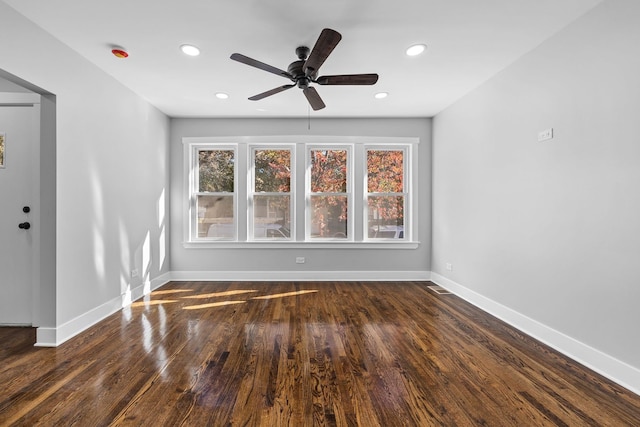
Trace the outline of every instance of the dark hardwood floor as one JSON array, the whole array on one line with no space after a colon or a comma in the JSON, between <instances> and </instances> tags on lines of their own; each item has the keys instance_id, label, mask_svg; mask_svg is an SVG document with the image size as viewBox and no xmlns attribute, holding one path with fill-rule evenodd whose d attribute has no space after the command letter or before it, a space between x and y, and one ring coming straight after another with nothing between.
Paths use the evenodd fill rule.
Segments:
<instances>
[{"instance_id":1,"label":"dark hardwood floor","mask_svg":"<svg viewBox=\"0 0 640 427\"><path fill-rule=\"evenodd\" d=\"M427 288L428 282L215 283L211 282L171 282L150 296L115 314L55 349L33 347L35 338L33 329L0 328L0 426L106 426L110 425L155 426L473 426L640 426L640 397L576 363L452 295L438 295Z\"/></svg>"}]
</instances>

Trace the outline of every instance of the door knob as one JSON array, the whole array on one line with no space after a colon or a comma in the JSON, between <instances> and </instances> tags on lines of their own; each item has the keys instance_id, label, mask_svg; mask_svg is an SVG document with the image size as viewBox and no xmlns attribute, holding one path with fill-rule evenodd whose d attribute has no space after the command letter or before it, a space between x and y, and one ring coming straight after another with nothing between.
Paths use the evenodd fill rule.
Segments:
<instances>
[{"instance_id":1,"label":"door knob","mask_svg":"<svg viewBox=\"0 0 640 427\"><path fill-rule=\"evenodd\" d=\"M30 229L31 226L29 222L24 222L19 224L19 228L22 229L26 230Z\"/></svg>"}]
</instances>

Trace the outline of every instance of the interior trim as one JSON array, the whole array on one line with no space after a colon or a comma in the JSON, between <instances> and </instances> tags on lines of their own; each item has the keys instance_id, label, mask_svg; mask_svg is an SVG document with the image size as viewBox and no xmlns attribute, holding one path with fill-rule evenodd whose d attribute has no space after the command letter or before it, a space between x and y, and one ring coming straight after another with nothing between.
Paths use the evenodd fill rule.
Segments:
<instances>
[{"instance_id":1,"label":"interior trim","mask_svg":"<svg viewBox=\"0 0 640 427\"><path fill-rule=\"evenodd\" d=\"M45 327L38 327L36 331L36 347L56 347L104 319L114 313L131 304L131 302L136 300L167 283L171 280L171 273L166 273L158 277L140 285L132 289L131 291L110 300L74 318L55 328Z\"/></svg>"},{"instance_id":2,"label":"interior trim","mask_svg":"<svg viewBox=\"0 0 640 427\"><path fill-rule=\"evenodd\" d=\"M173 271L171 280L188 281L430 281L430 271Z\"/></svg>"}]
</instances>

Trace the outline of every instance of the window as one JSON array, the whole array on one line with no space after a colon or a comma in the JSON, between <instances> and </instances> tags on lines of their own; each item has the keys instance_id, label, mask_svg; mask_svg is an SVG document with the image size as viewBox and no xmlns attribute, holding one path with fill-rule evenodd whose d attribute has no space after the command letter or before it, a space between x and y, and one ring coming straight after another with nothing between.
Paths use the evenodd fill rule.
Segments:
<instances>
[{"instance_id":1,"label":"window","mask_svg":"<svg viewBox=\"0 0 640 427\"><path fill-rule=\"evenodd\" d=\"M185 217L185 247L297 247L301 246L340 247L415 248L417 228L413 220L418 217L417 206L414 202L417 186L412 180L411 170L417 151L418 138L280 136L275 137L183 138L185 154L185 191L189 198L188 213Z\"/></svg>"},{"instance_id":2,"label":"window","mask_svg":"<svg viewBox=\"0 0 640 427\"><path fill-rule=\"evenodd\" d=\"M196 239L219 239L236 240L237 230L235 217L236 195L235 191L236 187L235 148L204 149L198 147L195 151L197 158L197 171L195 187L196 191L192 199L197 217L195 235Z\"/></svg>"},{"instance_id":3,"label":"window","mask_svg":"<svg viewBox=\"0 0 640 427\"><path fill-rule=\"evenodd\" d=\"M349 188L351 171L348 165L350 151L346 148L311 148L308 163L310 167L308 192L309 196L308 222L311 226L307 228L309 239L346 239L350 238L349 227L349 204L350 195Z\"/></svg>"},{"instance_id":4,"label":"window","mask_svg":"<svg viewBox=\"0 0 640 427\"><path fill-rule=\"evenodd\" d=\"M280 148L266 148L260 147L252 149L252 180L249 194L252 226L249 235L254 240L268 239L291 240L293 227L292 216L292 198L291 187L292 165L292 149Z\"/></svg>"},{"instance_id":5,"label":"window","mask_svg":"<svg viewBox=\"0 0 640 427\"><path fill-rule=\"evenodd\" d=\"M404 161L405 157L405 150L385 149L366 149L367 182L366 187L367 229L368 239L404 239L404 221L405 203L407 196L404 191L405 173Z\"/></svg>"}]
</instances>

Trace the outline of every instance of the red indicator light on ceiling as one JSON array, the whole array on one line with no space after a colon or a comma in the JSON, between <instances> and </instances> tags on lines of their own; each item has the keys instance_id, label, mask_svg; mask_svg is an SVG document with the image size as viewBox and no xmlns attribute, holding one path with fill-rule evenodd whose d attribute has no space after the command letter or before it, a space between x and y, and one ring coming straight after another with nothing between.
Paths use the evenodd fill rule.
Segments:
<instances>
[{"instance_id":1,"label":"red indicator light on ceiling","mask_svg":"<svg viewBox=\"0 0 640 427\"><path fill-rule=\"evenodd\" d=\"M113 55L119 58L126 58L130 55L125 51L120 49L112 49L112 51Z\"/></svg>"}]
</instances>

